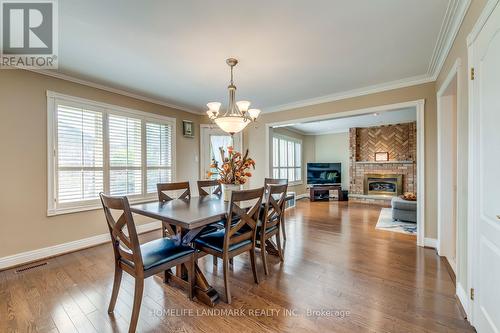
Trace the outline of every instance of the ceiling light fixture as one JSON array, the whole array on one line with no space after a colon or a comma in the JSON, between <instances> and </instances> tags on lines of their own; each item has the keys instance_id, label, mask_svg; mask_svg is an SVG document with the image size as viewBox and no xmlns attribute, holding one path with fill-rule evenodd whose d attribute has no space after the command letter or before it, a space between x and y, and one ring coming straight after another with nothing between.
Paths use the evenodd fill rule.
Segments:
<instances>
[{"instance_id":1,"label":"ceiling light fixture","mask_svg":"<svg viewBox=\"0 0 500 333\"><path fill-rule=\"evenodd\" d=\"M231 79L228 87L229 95L229 103L226 110L222 115L219 111L222 103L214 102L207 103L208 110L206 112L209 118L215 122L222 130L232 135L241 131L251 122L255 122L261 111L258 109L249 109L251 103L248 101L240 101L236 102L236 87L233 81L233 68L237 65L238 60L234 58L230 58L225 61L230 67Z\"/></svg>"}]
</instances>

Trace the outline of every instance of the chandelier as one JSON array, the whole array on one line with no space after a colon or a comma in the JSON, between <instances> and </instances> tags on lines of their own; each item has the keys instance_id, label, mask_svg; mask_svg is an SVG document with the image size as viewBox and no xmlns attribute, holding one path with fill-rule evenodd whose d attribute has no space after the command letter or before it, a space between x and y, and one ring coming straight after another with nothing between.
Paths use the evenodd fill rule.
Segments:
<instances>
[{"instance_id":1,"label":"chandelier","mask_svg":"<svg viewBox=\"0 0 500 333\"><path fill-rule=\"evenodd\" d=\"M236 87L233 81L233 68L238 64L238 59L230 58L225 61L230 67L231 80L228 87L229 95L229 103L225 113L220 113L219 110L222 104L218 102L213 102L207 103L208 111L206 111L209 118L213 121L224 131L232 135L241 131L251 122L256 120L261 111L258 109L249 109L251 103L248 101L240 101L236 102Z\"/></svg>"}]
</instances>

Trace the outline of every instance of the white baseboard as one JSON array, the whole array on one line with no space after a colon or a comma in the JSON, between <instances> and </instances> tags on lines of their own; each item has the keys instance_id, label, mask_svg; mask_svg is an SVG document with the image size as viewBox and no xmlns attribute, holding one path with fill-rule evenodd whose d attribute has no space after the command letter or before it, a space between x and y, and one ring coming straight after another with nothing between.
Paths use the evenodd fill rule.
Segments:
<instances>
[{"instance_id":1,"label":"white baseboard","mask_svg":"<svg viewBox=\"0 0 500 333\"><path fill-rule=\"evenodd\" d=\"M11 267L20 265L63 254L102 244L110 241L110 237L109 233L106 233L79 240L74 241L34 250L0 258L0 270L6 269ZM155 221L141 225L136 228L138 233L143 233L158 229L162 226L160 221Z\"/></svg>"},{"instance_id":2,"label":"white baseboard","mask_svg":"<svg viewBox=\"0 0 500 333\"><path fill-rule=\"evenodd\" d=\"M436 250L437 246L437 239L429 238L424 238L424 246L426 247L435 248Z\"/></svg>"},{"instance_id":3,"label":"white baseboard","mask_svg":"<svg viewBox=\"0 0 500 333\"><path fill-rule=\"evenodd\" d=\"M469 299L468 294L461 284L457 282L456 287L456 294L467 316L468 318L469 316Z\"/></svg>"},{"instance_id":4,"label":"white baseboard","mask_svg":"<svg viewBox=\"0 0 500 333\"><path fill-rule=\"evenodd\" d=\"M309 198L309 194L307 193L301 193L303 194L296 195L296 200L304 198Z\"/></svg>"}]
</instances>

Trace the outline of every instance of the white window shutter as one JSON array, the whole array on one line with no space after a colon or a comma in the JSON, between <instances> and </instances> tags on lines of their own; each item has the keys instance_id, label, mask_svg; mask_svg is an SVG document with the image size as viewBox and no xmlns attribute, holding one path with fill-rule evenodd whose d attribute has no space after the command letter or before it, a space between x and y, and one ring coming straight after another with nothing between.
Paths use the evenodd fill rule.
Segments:
<instances>
[{"instance_id":1,"label":"white window shutter","mask_svg":"<svg viewBox=\"0 0 500 333\"><path fill-rule=\"evenodd\" d=\"M140 195L142 192L142 173L141 169L142 165L142 136L141 119L119 116L110 113L108 120L109 146L109 164L110 170L109 174L110 184L109 191L111 195Z\"/></svg>"},{"instance_id":2,"label":"white window shutter","mask_svg":"<svg viewBox=\"0 0 500 333\"><path fill-rule=\"evenodd\" d=\"M146 176L147 188L147 193L154 193L157 191L156 186L157 183L172 182L172 125L148 121L146 124L146 164L147 172Z\"/></svg>"},{"instance_id":3,"label":"white window shutter","mask_svg":"<svg viewBox=\"0 0 500 333\"><path fill-rule=\"evenodd\" d=\"M94 111L63 105L58 105L57 112L57 202L61 204L71 202L97 199L99 192L103 191L103 127L102 122L103 116L101 112Z\"/></svg>"}]
</instances>

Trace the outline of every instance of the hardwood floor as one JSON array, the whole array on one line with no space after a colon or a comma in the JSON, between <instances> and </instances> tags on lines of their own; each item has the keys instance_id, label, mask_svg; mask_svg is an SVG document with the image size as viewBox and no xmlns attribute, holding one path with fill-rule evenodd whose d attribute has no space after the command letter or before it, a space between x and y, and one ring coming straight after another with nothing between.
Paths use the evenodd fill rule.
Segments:
<instances>
[{"instance_id":1,"label":"hardwood floor","mask_svg":"<svg viewBox=\"0 0 500 333\"><path fill-rule=\"evenodd\" d=\"M257 261L260 279L260 285L254 285L248 254L235 258L233 270L230 275L233 303L228 305L222 301L214 308L209 308L197 301L191 302L183 291L174 286L164 285L160 276L147 279L138 327L138 332L257 332L474 332L462 318L454 296L454 286L445 266L432 249L415 247L415 237L375 229L380 207L344 202L310 202L306 199L297 202L297 207L287 211L287 238L284 264L276 256L268 256L269 276L264 275L262 261ZM113 256L111 244L99 246L47 260L47 265L17 273L13 269L0 272L0 332L126 332L131 312L134 286L132 279L125 273L114 315L106 314L113 281ZM211 257L205 257L199 261L209 281L224 298L222 264L214 268ZM160 236L159 230L140 237L144 241Z\"/></svg>"}]
</instances>

